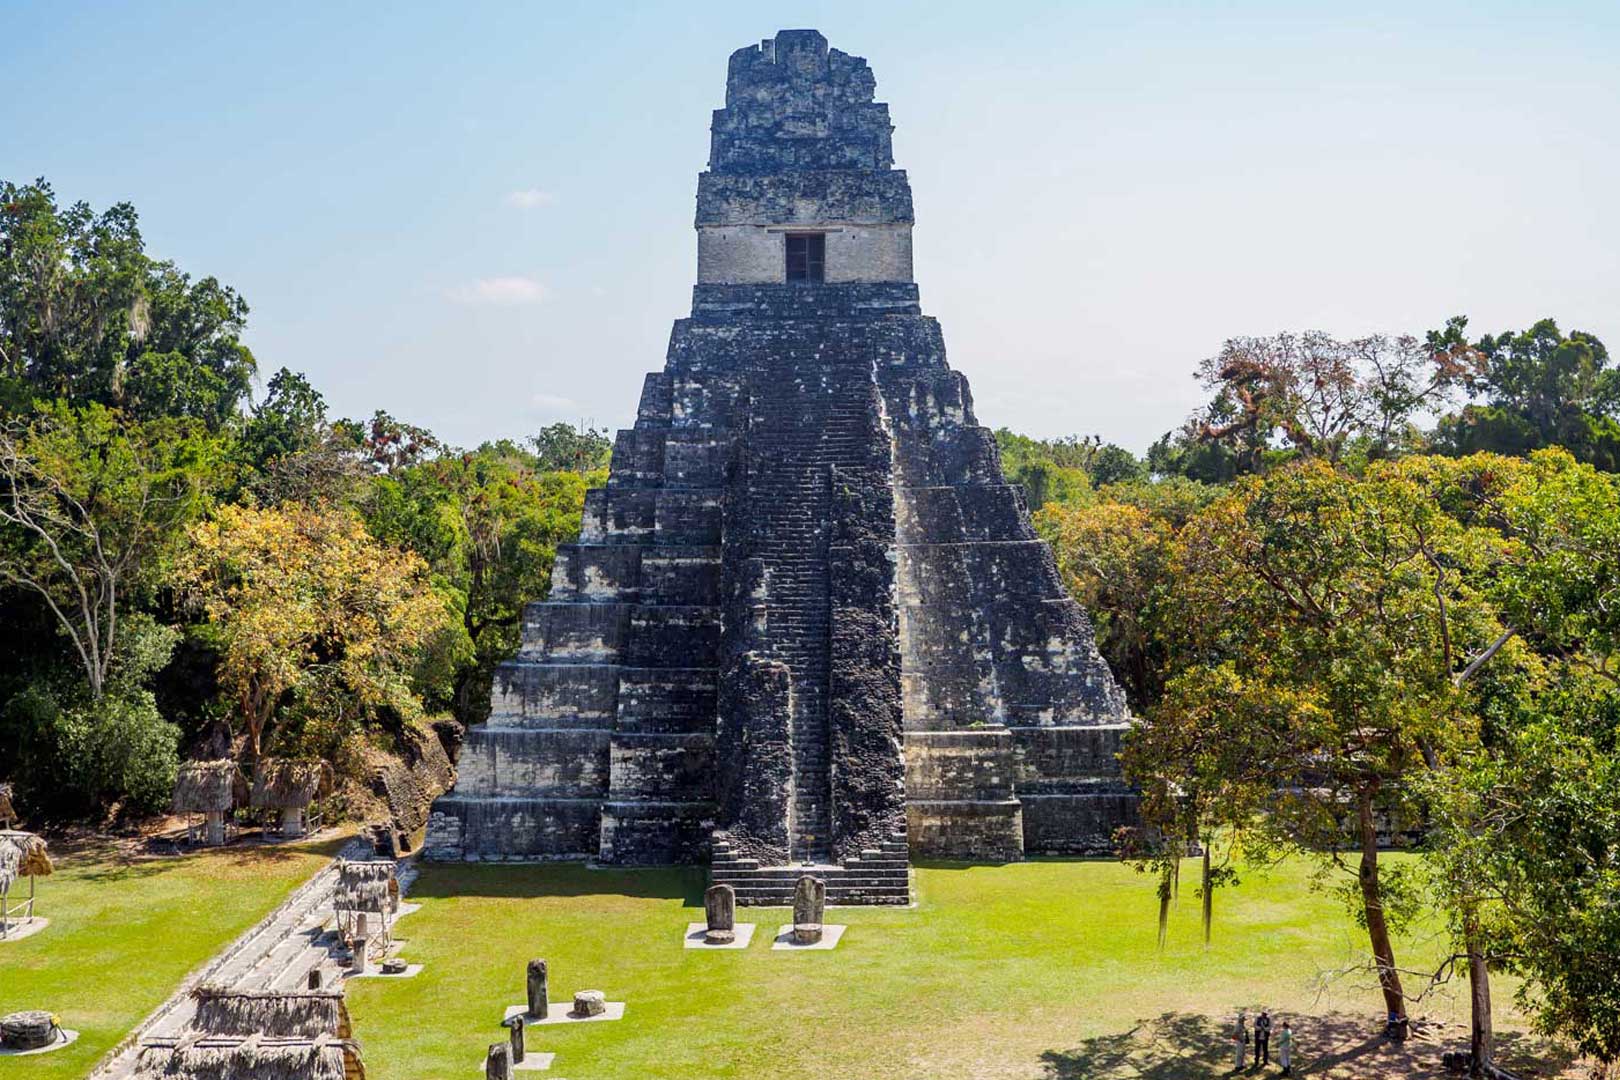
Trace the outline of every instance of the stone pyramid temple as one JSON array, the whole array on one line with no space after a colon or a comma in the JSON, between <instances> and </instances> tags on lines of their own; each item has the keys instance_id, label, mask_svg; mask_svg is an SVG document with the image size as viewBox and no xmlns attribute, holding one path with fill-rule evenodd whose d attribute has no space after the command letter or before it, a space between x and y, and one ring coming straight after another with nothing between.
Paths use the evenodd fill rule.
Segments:
<instances>
[{"instance_id":1,"label":"stone pyramid temple","mask_svg":"<svg viewBox=\"0 0 1620 1080\"><path fill-rule=\"evenodd\" d=\"M826 880L829 902L906 903L910 857L1016 860L1026 853L1103 853L1136 806L1114 759L1128 717L1123 694L1097 651L1087 614L1064 591L1050 549L1033 532L1021 490L1004 481L992 432L975 421L967 380L948 366L939 323L921 312L912 261L913 202L906 172L893 168L890 117L866 60L832 49L818 31L791 30L730 56L724 107L713 113L710 160L697 189L698 261L691 316L675 321L663 370L646 376L634 428L618 433L606 487L588 493L580 542L559 550L550 597L527 608L521 651L498 672L489 722L468 731L455 789L434 804L425 851L429 858L499 860L582 858L620 864L711 862L713 879L735 885L739 903L783 903L806 863Z\"/></svg>"}]
</instances>

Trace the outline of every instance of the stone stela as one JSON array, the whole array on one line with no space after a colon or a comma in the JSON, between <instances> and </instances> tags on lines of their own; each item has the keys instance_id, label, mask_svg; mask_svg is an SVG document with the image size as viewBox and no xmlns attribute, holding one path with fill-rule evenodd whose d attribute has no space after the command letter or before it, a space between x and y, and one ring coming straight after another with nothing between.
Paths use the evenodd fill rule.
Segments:
<instances>
[{"instance_id":1,"label":"stone stela","mask_svg":"<svg viewBox=\"0 0 1620 1080\"><path fill-rule=\"evenodd\" d=\"M822 940L826 890L825 884L816 878L807 875L799 878L794 890L792 935L795 943L802 945L814 944Z\"/></svg>"},{"instance_id":2,"label":"stone stela","mask_svg":"<svg viewBox=\"0 0 1620 1080\"><path fill-rule=\"evenodd\" d=\"M521 651L497 672L489 722L468 732L455 789L433 805L425 854L434 859L593 859L612 864L711 863L713 880L734 887L736 904L789 904L801 873L814 872L831 903L908 903L910 855L1004 861L1030 853L1106 854L1114 827L1135 820L1135 802L1113 758L1128 718L1123 694L1097 651L1087 614L1064 591L1051 551L1033 532L1021 490L1005 482L992 432L975 420L967 380L948 366L939 323L922 314L912 261L913 206L907 173L893 167L890 119L867 61L834 49L814 30L790 30L731 54L724 107L713 112L709 168L697 179L697 278L690 317L676 320L663 370L647 376L634 426L617 434L607 486L588 493L580 542L559 548L549 599L526 608Z\"/></svg>"},{"instance_id":3,"label":"stone stela","mask_svg":"<svg viewBox=\"0 0 1620 1080\"><path fill-rule=\"evenodd\" d=\"M735 941L735 890L730 885L714 884L705 891L705 911L706 923L704 940L708 944L715 945L728 944Z\"/></svg>"}]
</instances>

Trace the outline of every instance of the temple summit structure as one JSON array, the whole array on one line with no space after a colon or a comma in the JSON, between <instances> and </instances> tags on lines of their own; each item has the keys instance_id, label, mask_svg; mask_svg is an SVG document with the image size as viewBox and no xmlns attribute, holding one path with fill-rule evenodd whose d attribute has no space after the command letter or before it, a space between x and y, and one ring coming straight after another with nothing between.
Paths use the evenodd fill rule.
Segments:
<instances>
[{"instance_id":1,"label":"temple summit structure","mask_svg":"<svg viewBox=\"0 0 1620 1080\"><path fill-rule=\"evenodd\" d=\"M826 882L828 902L906 903L910 856L1012 861L1027 853L1106 853L1115 827L1134 821L1135 803L1114 758L1128 719L1124 696L1098 652L1086 612L1064 591L1050 548L1034 534L1021 490L1004 480L993 434L975 420L967 380L948 366L939 323L922 314L912 268L913 197L905 171L893 168L890 118L866 61L831 48L820 32L795 29L731 54L724 107L713 113L709 168L697 179L697 277L690 316L675 322L663 371L647 375L634 427L617 435L607 486L588 493L580 542L559 549L550 597L526 609L521 652L498 671L489 722L468 731L455 789L433 805L425 853L435 859L585 858L619 864L711 862L714 881L734 886L738 904L787 903L806 864Z\"/></svg>"}]
</instances>

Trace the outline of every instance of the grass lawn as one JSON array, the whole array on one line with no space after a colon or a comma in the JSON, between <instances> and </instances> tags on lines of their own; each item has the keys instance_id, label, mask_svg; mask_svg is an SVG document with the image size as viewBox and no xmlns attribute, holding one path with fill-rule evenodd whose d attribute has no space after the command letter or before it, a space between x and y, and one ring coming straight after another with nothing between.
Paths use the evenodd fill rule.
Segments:
<instances>
[{"instance_id":1,"label":"grass lawn","mask_svg":"<svg viewBox=\"0 0 1620 1080\"><path fill-rule=\"evenodd\" d=\"M16 942L0 944L0 1014L27 1008L46 1008L58 1014L64 1027L81 1031L80 1041L63 1051L18 1058L0 1058L0 1080L46 1080L84 1077L97 1060L175 989L185 976L267 913L331 857L341 840L286 847L245 847L181 857L125 857L106 846L62 852L52 847L57 872L38 882L38 912L51 921L46 930Z\"/></svg>"},{"instance_id":2,"label":"grass lawn","mask_svg":"<svg viewBox=\"0 0 1620 1080\"><path fill-rule=\"evenodd\" d=\"M836 951L784 953L768 949L784 910L739 909L739 920L761 924L750 948L736 951L685 951L680 944L686 922L701 920L701 869L592 870L579 866L426 866L410 895L424 907L399 923L405 958L427 964L413 980L351 982L348 997L371 1080L472 1077L488 1044L502 1039L502 1007L524 1000L524 963L533 956L549 960L553 1001L590 987L628 1004L624 1021L530 1029L529 1047L558 1054L549 1075L576 1080L752 1078L995 1078L1204 1077L1224 1074L1229 1058L1217 1029L1240 1006L1315 1017L1298 1026L1301 1048L1319 1060L1311 1076L1413 1075L1413 1063L1366 1039L1381 1002L1362 975L1324 981L1323 974L1355 963L1366 947L1335 899L1309 891L1305 866L1285 866L1218 893L1215 942L1207 951L1200 942L1197 902L1189 887L1173 917L1168 947L1156 951L1154 882L1113 862L1033 861L1009 866L927 866L917 869L918 907L908 910L830 909L828 921L850 924ZM1403 941L1399 961L1415 969L1433 961L1441 944L1427 931ZM1412 1014L1467 1021L1464 990L1431 1000ZM1409 1046L1435 1066L1439 1053L1433 1042Z\"/></svg>"}]
</instances>

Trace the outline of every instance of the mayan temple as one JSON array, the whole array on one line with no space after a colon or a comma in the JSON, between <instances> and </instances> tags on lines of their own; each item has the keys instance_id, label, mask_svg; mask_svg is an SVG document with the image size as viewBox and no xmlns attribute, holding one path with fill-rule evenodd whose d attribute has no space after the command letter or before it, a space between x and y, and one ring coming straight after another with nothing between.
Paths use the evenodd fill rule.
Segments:
<instances>
[{"instance_id":1,"label":"mayan temple","mask_svg":"<svg viewBox=\"0 0 1620 1080\"><path fill-rule=\"evenodd\" d=\"M550 598L526 610L522 651L499 671L489 721L467 733L455 789L434 804L425 853L436 859L582 858L621 864L711 862L714 880L736 886L738 903L784 903L803 864L815 865L831 902L906 903L909 857L1015 860L1026 853L1101 853L1135 809L1114 757L1128 715L1123 695L1096 649L1087 615L1064 591L1049 548L1033 532L1021 490L1004 482L992 432L976 423L966 378L948 368L940 325L921 311L912 258L913 205L906 172L893 168L890 118L866 61L831 48L817 31L793 30L733 53L697 195L697 277L690 316L675 321L663 370L647 376L634 427L617 435L607 487L589 492L580 542L559 550Z\"/></svg>"}]
</instances>

